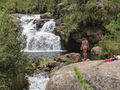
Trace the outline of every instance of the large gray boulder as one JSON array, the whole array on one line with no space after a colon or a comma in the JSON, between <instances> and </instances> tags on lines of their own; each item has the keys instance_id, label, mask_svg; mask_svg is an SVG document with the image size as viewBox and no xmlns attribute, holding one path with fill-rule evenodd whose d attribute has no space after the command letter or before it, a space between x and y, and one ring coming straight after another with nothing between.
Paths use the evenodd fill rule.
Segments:
<instances>
[{"instance_id":1,"label":"large gray boulder","mask_svg":"<svg viewBox=\"0 0 120 90\"><path fill-rule=\"evenodd\" d=\"M100 46L96 46L91 49L91 54L93 59L100 59L100 58L102 54L102 48Z\"/></svg>"},{"instance_id":2,"label":"large gray boulder","mask_svg":"<svg viewBox=\"0 0 120 90\"><path fill-rule=\"evenodd\" d=\"M91 88L92 86L93 90L120 90L120 61L118 60L111 62L95 61L87 61L74 64L69 65L62 68L53 74L50 79L47 85L46 90L83 90L80 82L77 78L73 69L75 67L77 67L79 70L83 75L87 81L87 82L90 86Z\"/></svg>"}]
</instances>

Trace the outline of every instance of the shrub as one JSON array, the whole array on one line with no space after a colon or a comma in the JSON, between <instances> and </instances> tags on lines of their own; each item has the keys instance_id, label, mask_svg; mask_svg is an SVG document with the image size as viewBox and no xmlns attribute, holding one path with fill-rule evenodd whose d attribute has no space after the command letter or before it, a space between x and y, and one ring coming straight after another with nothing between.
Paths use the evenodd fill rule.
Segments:
<instances>
[{"instance_id":1,"label":"shrub","mask_svg":"<svg viewBox=\"0 0 120 90\"><path fill-rule=\"evenodd\" d=\"M17 27L16 29L16 24L13 23L12 19L8 14L4 12L0 12L0 79L1 77L0 82L0 86L3 90L7 90L7 88L14 90L20 90L26 87L26 85L25 84L20 84L20 85L18 84L22 81L19 82L20 78L19 80L19 77L23 79L23 83L24 83L25 79L24 77L25 73L25 66L24 66L26 59L26 55L25 57L24 53L20 52L21 48L22 48L21 45L21 40L18 34L19 34ZM15 80L17 80L18 78L18 80L15 84L14 81ZM14 87L15 85L15 89Z\"/></svg>"},{"instance_id":2,"label":"shrub","mask_svg":"<svg viewBox=\"0 0 120 90\"><path fill-rule=\"evenodd\" d=\"M116 18L117 19L112 20L107 26L106 24L106 29L107 29L109 33L104 36L100 42L101 43L99 43L102 48L103 48L104 52L102 56L103 57L107 57L115 54L117 54L115 55L120 54L120 36L119 38L120 34L120 30L119 32L120 28L120 13L119 13Z\"/></svg>"}]
</instances>

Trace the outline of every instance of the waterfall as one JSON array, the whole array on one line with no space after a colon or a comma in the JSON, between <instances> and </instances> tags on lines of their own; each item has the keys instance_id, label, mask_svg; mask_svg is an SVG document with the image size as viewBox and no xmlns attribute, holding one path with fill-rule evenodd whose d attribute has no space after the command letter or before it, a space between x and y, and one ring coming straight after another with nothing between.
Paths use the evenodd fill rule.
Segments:
<instances>
[{"instance_id":1,"label":"waterfall","mask_svg":"<svg viewBox=\"0 0 120 90\"><path fill-rule=\"evenodd\" d=\"M34 22L35 20L39 20L40 19L40 15L21 15L20 21L21 19L21 25L23 29L22 34L22 35L26 37L26 49L25 47L24 51L54 51L61 50L61 48L60 37L54 34L55 24L55 23L54 19L51 19L44 24L43 27L38 30L36 28L36 24Z\"/></svg>"},{"instance_id":2,"label":"waterfall","mask_svg":"<svg viewBox=\"0 0 120 90\"><path fill-rule=\"evenodd\" d=\"M21 14L20 13L19 18L21 22L22 32L22 36L25 36L26 41L26 45L24 49L24 50L21 51L28 52L30 56L31 53L31 56L36 57L40 56L41 57L51 57L58 56L62 53L59 52L64 52L61 49L60 37L54 34L55 24L55 23L54 19L50 19L50 20L44 23L43 27L38 30L37 26L36 25L35 20L41 20L40 17L40 15L29 15ZM35 74L34 72L33 76L27 76L30 86L29 84L29 90L45 90L47 82L48 82L49 78L45 75L44 75L41 73Z\"/></svg>"},{"instance_id":3,"label":"waterfall","mask_svg":"<svg viewBox=\"0 0 120 90\"><path fill-rule=\"evenodd\" d=\"M32 76L28 76L27 75L30 86L29 84L29 90L45 90L46 86L47 83L49 79L48 76L43 73L38 73L40 74L35 74Z\"/></svg>"}]
</instances>

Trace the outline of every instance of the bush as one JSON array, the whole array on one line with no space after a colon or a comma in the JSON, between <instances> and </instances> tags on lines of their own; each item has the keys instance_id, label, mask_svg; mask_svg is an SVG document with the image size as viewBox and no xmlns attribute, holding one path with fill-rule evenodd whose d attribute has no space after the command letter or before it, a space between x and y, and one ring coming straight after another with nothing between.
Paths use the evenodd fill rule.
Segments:
<instances>
[{"instance_id":1,"label":"bush","mask_svg":"<svg viewBox=\"0 0 120 90\"><path fill-rule=\"evenodd\" d=\"M0 79L1 77L0 82L0 88L2 88L4 90L8 90L7 88L14 90L20 90L26 87L26 85L20 84L22 85L18 84L21 82L22 84L21 80L19 83L19 77L23 79L24 82L25 80L24 81L25 77L24 79L25 71L25 67L24 65L26 60L26 56L21 52L20 51L22 47L21 46L21 41L20 37L18 37L19 32L17 31L20 31L16 28L16 24L14 24L11 17L4 12L0 12ZM17 83L14 83L14 80L17 80L18 79ZM15 85L15 89L14 87Z\"/></svg>"},{"instance_id":2,"label":"bush","mask_svg":"<svg viewBox=\"0 0 120 90\"><path fill-rule=\"evenodd\" d=\"M120 30L119 32L120 28L120 13L119 13L116 18L117 19L112 20L107 26L106 24L106 29L107 29L109 33L104 36L100 42L101 43L99 43L102 48L103 48L104 52L102 56L102 57L106 57L116 54L114 55L120 54Z\"/></svg>"},{"instance_id":3,"label":"bush","mask_svg":"<svg viewBox=\"0 0 120 90\"><path fill-rule=\"evenodd\" d=\"M67 42L71 32L73 32L79 30L84 27L103 27L111 21L111 20L117 18L115 17L120 11L120 7L119 3L120 4L119 0L109 0L111 1L103 0L105 1L99 0L100 1L96 0L74 0L74 1L72 0L67 0L67 3L70 3L66 5L62 8L64 8L68 9L68 7L73 6L74 6L71 10L64 12L66 13L62 12L64 13L61 12L59 16L60 16L60 21L65 23L65 27L63 28L58 28L58 31L60 31L64 32L64 40ZM70 2L71 1L71 4Z\"/></svg>"}]
</instances>

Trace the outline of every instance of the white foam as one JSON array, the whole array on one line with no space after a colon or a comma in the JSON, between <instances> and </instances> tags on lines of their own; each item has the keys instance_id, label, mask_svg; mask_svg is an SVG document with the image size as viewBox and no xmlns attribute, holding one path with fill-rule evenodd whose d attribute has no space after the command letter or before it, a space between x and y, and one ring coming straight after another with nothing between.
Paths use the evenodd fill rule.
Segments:
<instances>
[{"instance_id":1,"label":"white foam","mask_svg":"<svg viewBox=\"0 0 120 90\"><path fill-rule=\"evenodd\" d=\"M22 35L25 35L26 37L26 48L24 49L25 51L29 50L27 51L31 50L35 51L36 50L54 50L52 51L57 50L61 50L61 48L60 37L54 34L55 24L54 19L52 19L46 22L43 26L38 32L36 29L36 23L35 25L34 21L40 19L40 15L21 15L20 21L21 19L21 25L23 29Z\"/></svg>"},{"instance_id":2,"label":"white foam","mask_svg":"<svg viewBox=\"0 0 120 90\"><path fill-rule=\"evenodd\" d=\"M32 76L27 76L30 86L29 84L29 90L45 90L46 86L46 84L47 84L49 80L48 76L44 75L43 76L40 72L39 74L35 74Z\"/></svg>"},{"instance_id":3,"label":"white foam","mask_svg":"<svg viewBox=\"0 0 120 90\"><path fill-rule=\"evenodd\" d=\"M21 52L67 52L67 50L21 50Z\"/></svg>"}]
</instances>

